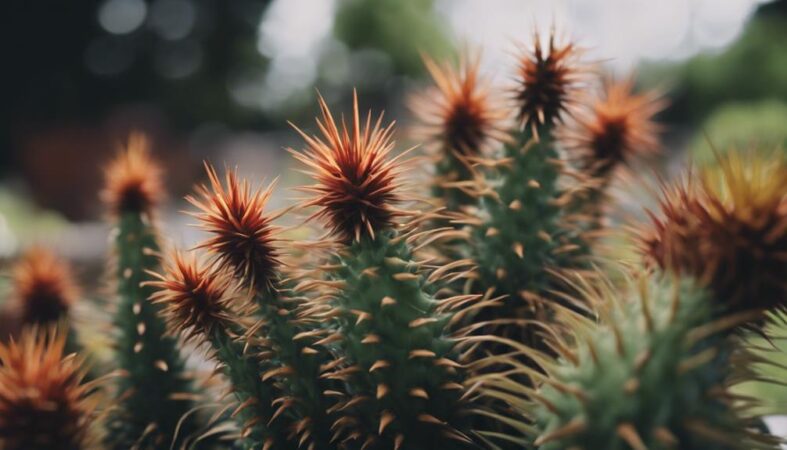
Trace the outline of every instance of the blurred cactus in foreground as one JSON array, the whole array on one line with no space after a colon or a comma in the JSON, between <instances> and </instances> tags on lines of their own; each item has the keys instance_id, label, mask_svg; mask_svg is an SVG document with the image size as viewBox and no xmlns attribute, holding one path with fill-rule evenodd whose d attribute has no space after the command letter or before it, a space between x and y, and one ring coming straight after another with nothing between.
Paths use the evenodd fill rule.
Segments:
<instances>
[{"instance_id":1,"label":"blurred cactus in foreground","mask_svg":"<svg viewBox=\"0 0 787 450\"><path fill-rule=\"evenodd\" d=\"M96 390L98 382L84 382L86 371L81 357L65 353L66 336L54 326L42 327L33 326L23 332L19 340L0 345L0 443L5 450L71 450L95 448L97 444L97 431L94 420L99 417L97 409L99 397Z\"/></svg>"},{"instance_id":2,"label":"blurred cactus in foreground","mask_svg":"<svg viewBox=\"0 0 787 450\"><path fill-rule=\"evenodd\" d=\"M320 97L315 132L294 127L303 147L288 150L313 182L300 188L306 198L279 211L268 208L276 183L258 186L230 169L221 174L206 162L207 181L186 198L205 239L190 250L162 248L155 215L162 199L164 170L153 160L147 139L135 133L107 169L104 196L113 228L111 266L115 383L108 393L95 391L100 381L83 382L83 357L63 351L83 352L69 333L52 331L56 323L75 331L71 311L80 294L67 266L42 249L29 250L14 269L14 305L27 328L18 340L0 347L0 449L185 449L428 450L434 449L665 450L777 449L779 444L755 411L762 400L739 395L737 385L761 379L760 366L779 365L749 339L752 334L770 340L768 325L784 317L787 295L787 163L779 151L724 152L712 166L691 169L677 181L663 181L658 203L646 224L627 229L639 260L626 265L610 263L599 241L610 234L611 183L633 183L636 177L615 177L661 148L655 117L665 103L656 93L636 91L634 79L613 80L599 76L576 44L550 36L547 41L537 38L517 56L515 86L506 92L484 80L478 54L466 53L457 65L423 58L435 85L410 98L415 136L425 143L426 160L417 158L417 148L398 150L395 124L361 107L355 94L351 110L340 116ZM278 222L290 213L327 230L308 240L295 240ZM430 161L428 183L415 181L415 161ZM197 350L187 367L184 348Z\"/></svg>"}]
</instances>

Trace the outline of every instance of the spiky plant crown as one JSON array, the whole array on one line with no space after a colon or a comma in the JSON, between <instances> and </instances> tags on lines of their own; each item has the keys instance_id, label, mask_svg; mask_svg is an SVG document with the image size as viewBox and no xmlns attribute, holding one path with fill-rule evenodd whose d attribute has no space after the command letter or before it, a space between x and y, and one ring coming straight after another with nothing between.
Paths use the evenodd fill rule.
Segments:
<instances>
[{"instance_id":1,"label":"spiky plant crown","mask_svg":"<svg viewBox=\"0 0 787 450\"><path fill-rule=\"evenodd\" d=\"M620 81L610 78L605 81L603 94L591 106L590 111L584 114L580 113L576 115L576 123L562 130L559 137L572 153L579 159L583 168L595 176L606 176L617 164L629 162L635 156L651 154L659 150L658 134L661 128L654 122L654 117L666 105L656 92L634 93L634 78L630 77Z\"/></svg>"},{"instance_id":2,"label":"spiky plant crown","mask_svg":"<svg viewBox=\"0 0 787 450\"><path fill-rule=\"evenodd\" d=\"M315 217L326 217L331 230L342 242L349 243L360 240L362 236L374 238L375 231L389 229L398 214L393 207L400 200L395 179L402 166L395 164L398 158L387 158L395 146L392 139L393 123L382 127L382 113L372 125L371 110L363 123L359 114L357 96L354 91L353 102L353 112L350 127L343 121L340 128L322 97L318 98L323 120L316 120L323 137L309 136L298 128L294 127L306 142L307 148L300 152L290 149L293 156L308 167L308 172L317 183L302 189L315 197L305 205L319 207Z\"/></svg>"},{"instance_id":3,"label":"spiky plant crown","mask_svg":"<svg viewBox=\"0 0 787 450\"><path fill-rule=\"evenodd\" d=\"M55 322L64 318L75 303L80 291L76 284L69 264L51 252L41 247L33 247L25 252L13 269L13 297L21 314L22 321L28 324L39 323L43 324Z\"/></svg>"},{"instance_id":4,"label":"spiky plant crown","mask_svg":"<svg viewBox=\"0 0 787 450\"><path fill-rule=\"evenodd\" d=\"M245 180L239 180L236 171L227 171L225 185L222 184L214 168L206 163L205 167L210 181L210 187L203 185L198 188L198 197L188 195L187 200L201 211L194 215L200 220L201 228L213 235L199 246L209 250L218 257L220 263L226 263L236 271L236 275L248 281L253 285L270 286L274 283L281 263L276 245L278 229L272 222L277 217L265 214L265 207L272 193L273 184L263 189L252 190L250 184Z\"/></svg>"},{"instance_id":5,"label":"spiky plant crown","mask_svg":"<svg viewBox=\"0 0 787 450\"><path fill-rule=\"evenodd\" d=\"M419 122L413 129L414 137L426 143L426 149L434 160L436 177L433 189L436 197L442 198L449 212L459 210L465 205L477 204L477 198L469 192L477 175L473 167L482 159L490 157L490 151L496 142L504 142L510 138L505 127L508 113L493 96L487 81L479 73L480 53L462 56L458 69L449 64L440 65L428 57L424 57L424 62L434 82L434 86L410 99L410 107Z\"/></svg>"},{"instance_id":6,"label":"spiky plant crown","mask_svg":"<svg viewBox=\"0 0 787 450\"><path fill-rule=\"evenodd\" d=\"M132 134L125 148L120 150L105 172L105 187L103 194L114 229L113 233L114 243L112 266L117 299L114 321L117 331L114 344L116 363L125 375L117 378L117 390L118 408L113 409L107 424L106 442L109 447L118 450L135 446L144 450L181 443L197 430L197 415L184 416L193 406L193 389L190 379L184 374L184 362L174 338L165 335L166 329L158 307L148 300L153 288L142 284L152 278L147 272L159 267L159 247L156 226L153 220L155 207L162 197L161 169L151 156L149 140L143 134Z\"/></svg>"},{"instance_id":7,"label":"spiky plant crown","mask_svg":"<svg viewBox=\"0 0 787 450\"><path fill-rule=\"evenodd\" d=\"M749 416L750 401L733 396L727 384L731 365L746 364L746 360L731 363L731 355L740 353L725 336L735 321L718 319L708 293L689 280L657 278L653 284L643 279L620 290L609 286L585 291L586 303L592 304L601 317L598 323L576 317L570 318L575 338L557 345L561 350L559 359L544 358L543 373L532 371L527 372L541 381L541 388L530 396L536 406L523 412L534 420L535 446L541 450L562 450L570 448L587 448L615 450L638 449L718 450L743 449L775 449L777 439L756 430L757 420Z\"/></svg>"},{"instance_id":8,"label":"spiky plant crown","mask_svg":"<svg viewBox=\"0 0 787 450\"><path fill-rule=\"evenodd\" d=\"M534 34L533 48L522 53L518 66L518 86L515 92L515 100L518 108L517 116L522 128L530 128L534 136L538 136L537 127L552 124L563 116L576 101L583 73L577 61L581 52L573 42L558 43L554 31L550 34L547 47L543 46L537 30Z\"/></svg>"},{"instance_id":9,"label":"spiky plant crown","mask_svg":"<svg viewBox=\"0 0 787 450\"><path fill-rule=\"evenodd\" d=\"M175 251L164 262L161 274L153 274L156 280L145 283L157 290L150 298L152 302L163 305L162 312L166 318L168 327L189 339L199 336L210 336L216 327L224 327L233 322L231 305L237 302L238 295L233 293L234 289L231 278L200 263L194 255Z\"/></svg>"},{"instance_id":10,"label":"spiky plant crown","mask_svg":"<svg viewBox=\"0 0 787 450\"><path fill-rule=\"evenodd\" d=\"M463 156L468 157L484 155L494 141L505 141L508 137L504 121L508 114L492 96L488 82L479 74L480 56L476 54L462 57L458 69L449 64L440 65L429 57L424 57L424 63L435 85L417 96L411 98L411 109L420 122L414 131L431 148L436 148L449 157Z\"/></svg>"},{"instance_id":11,"label":"spiky plant crown","mask_svg":"<svg viewBox=\"0 0 787 450\"><path fill-rule=\"evenodd\" d=\"M641 246L647 258L664 269L695 277L712 288L716 299L724 304L727 311L756 310L770 310L783 311L787 308L785 282L787 278L787 163L781 156L768 158L751 153L730 153L720 156L718 167L702 170L699 181L692 180L691 172L683 182L665 188L659 213L652 213L652 224L641 239Z\"/></svg>"},{"instance_id":12,"label":"spiky plant crown","mask_svg":"<svg viewBox=\"0 0 787 450\"><path fill-rule=\"evenodd\" d=\"M164 192L161 180L161 169L151 156L149 139L142 133L132 133L125 148L118 152L117 156L105 169L105 188L102 193L102 198L108 206L110 211L118 217L127 212L139 212L150 213L160 201Z\"/></svg>"},{"instance_id":13,"label":"spiky plant crown","mask_svg":"<svg viewBox=\"0 0 787 450\"><path fill-rule=\"evenodd\" d=\"M330 263L325 266L326 275L324 299L329 304L332 334L323 341L334 343L338 356L325 376L342 382L344 386L334 392L338 403L331 409L339 415L334 424L335 438L354 446L371 449L396 449L465 448L472 445L462 382L464 378L454 341L446 332L452 306L463 300L471 301L475 296L438 300L431 293L435 289L414 260L410 245L418 233L402 234L394 226L392 213L386 221L366 221L362 228L357 221L336 222L336 216L347 210L354 211L371 203L379 210L391 210L391 203L402 198L398 190L401 162L396 158L386 158L393 145L389 138L392 128L387 126L383 143L372 140L352 141L358 155L374 155L349 159L342 172L368 174L352 181L360 185L333 182L338 176L327 177L328 169L313 172L320 187L311 189L316 197L305 202L322 208L332 230L344 238L339 250ZM300 160L311 167L329 168L346 153L347 143L330 137L338 134L334 127L320 127L331 145L322 147L306 156L296 153ZM379 180L387 184L375 187L374 191L386 192L386 196L362 197L349 194L368 184L368 180ZM361 132L356 96L354 102L354 137L370 134L369 120ZM377 157L376 171L367 169L366 160ZM321 100L325 118L330 118L330 112ZM311 149L318 138L306 138ZM347 206L351 200L359 205Z\"/></svg>"},{"instance_id":14,"label":"spiky plant crown","mask_svg":"<svg viewBox=\"0 0 787 450\"><path fill-rule=\"evenodd\" d=\"M87 450L94 447L91 426L96 417L97 402L95 384L83 382L86 371L81 357L64 354L67 334L58 332L55 328L41 329L34 327L25 330L18 341L11 340L9 344L0 344L0 448L7 450Z\"/></svg>"}]
</instances>

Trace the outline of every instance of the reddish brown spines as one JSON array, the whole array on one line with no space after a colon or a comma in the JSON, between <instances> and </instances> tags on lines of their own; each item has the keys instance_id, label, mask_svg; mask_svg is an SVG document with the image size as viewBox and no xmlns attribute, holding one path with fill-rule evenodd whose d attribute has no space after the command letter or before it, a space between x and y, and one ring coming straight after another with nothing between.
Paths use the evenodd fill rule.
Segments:
<instances>
[{"instance_id":1,"label":"reddish brown spines","mask_svg":"<svg viewBox=\"0 0 787 450\"><path fill-rule=\"evenodd\" d=\"M145 135L138 133L132 133L129 138L128 143L125 148L120 150L115 158L105 169L105 188L102 194L102 198L109 206L111 212L117 215L127 212L145 213L149 214L159 202L163 193L161 178L161 169L150 153L150 144L148 139Z\"/></svg>"},{"instance_id":2,"label":"reddish brown spines","mask_svg":"<svg viewBox=\"0 0 787 450\"><path fill-rule=\"evenodd\" d=\"M690 179L670 188L665 188L659 214L652 214L653 223L641 241L642 248L648 259L665 269L696 277L710 286L728 310L770 309L784 311L787 307L787 222L787 163L778 157L768 160L751 155L743 156L731 154L720 158L719 168L703 170L701 181L694 182Z\"/></svg>"},{"instance_id":3,"label":"reddish brown spines","mask_svg":"<svg viewBox=\"0 0 787 450\"><path fill-rule=\"evenodd\" d=\"M592 106L589 114L578 114L574 125L564 130L562 137L566 146L580 158L582 165L594 175L603 175L619 163L626 163L634 156L651 154L659 150L658 134L661 128L654 121L654 117L666 104L655 92L633 93L633 79L629 78L623 81L608 80L605 84L604 93Z\"/></svg>"},{"instance_id":4,"label":"reddish brown spines","mask_svg":"<svg viewBox=\"0 0 787 450\"><path fill-rule=\"evenodd\" d=\"M561 45L556 44L554 33L550 35L548 49L543 49L539 35L536 31L532 49L526 52L520 58L518 69L518 87L515 93L515 98L518 110L517 117L523 128L528 127L534 130L541 125L549 125L560 119L562 115L576 99L576 93L579 87L582 71L578 63L579 52L576 46L571 42Z\"/></svg>"},{"instance_id":5,"label":"reddish brown spines","mask_svg":"<svg viewBox=\"0 0 787 450\"><path fill-rule=\"evenodd\" d=\"M24 331L18 343L12 340L8 345L0 344L0 449L9 450L78 450L91 448L89 429L95 410L94 386L82 383L84 372L81 359L73 355L64 355L65 334L54 331L42 332L36 327Z\"/></svg>"},{"instance_id":6,"label":"reddish brown spines","mask_svg":"<svg viewBox=\"0 0 787 450\"><path fill-rule=\"evenodd\" d=\"M202 228L213 236L199 246L208 249L222 262L228 263L240 278L262 286L271 286L281 263L278 252L275 246L278 228L271 223L278 215L270 216L264 214L264 209L272 192L272 184L263 189L252 190L248 182L239 180L236 171L227 171L224 187L216 172L210 165L206 164L206 169L210 182L210 187L203 185L198 188L199 198L190 196L186 199L201 211L194 215L200 220Z\"/></svg>"},{"instance_id":7,"label":"reddish brown spines","mask_svg":"<svg viewBox=\"0 0 787 450\"><path fill-rule=\"evenodd\" d=\"M13 275L14 297L23 323L46 323L58 321L66 315L78 297L78 290L70 266L52 253L40 247L34 247L27 251L13 269Z\"/></svg>"},{"instance_id":8,"label":"reddish brown spines","mask_svg":"<svg viewBox=\"0 0 787 450\"><path fill-rule=\"evenodd\" d=\"M320 96L319 101L323 120L316 120L323 137L309 136L298 128L294 127L305 140L308 147L301 152L290 150L294 157L306 165L316 184L302 188L306 192L313 194L313 198L306 202L304 206L317 206L320 210L313 216L327 218L332 233L345 243L360 240L362 236L374 237L376 232L391 227L397 214L393 206L400 201L397 178L402 166L397 158L387 158L395 145L392 139L393 123L382 127L383 114L372 124L370 111L364 123L360 119L357 96L354 92L352 124L350 130L342 120L341 130L337 125L325 101Z\"/></svg>"},{"instance_id":9,"label":"reddish brown spines","mask_svg":"<svg viewBox=\"0 0 787 450\"><path fill-rule=\"evenodd\" d=\"M163 311L170 329L185 333L190 338L199 334L209 335L215 326L225 324L233 320L228 313L234 297L232 282L226 274L218 273L209 266L201 265L195 256L174 251L165 261L162 274L153 274L158 280L146 283L158 289L151 297L151 301L163 305Z\"/></svg>"},{"instance_id":10,"label":"reddish brown spines","mask_svg":"<svg viewBox=\"0 0 787 450\"><path fill-rule=\"evenodd\" d=\"M464 157L482 155L493 141L505 141L508 137L505 128L506 111L498 106L492 98L486 82L479 74L480 59L476 57L463 57L457 70L449 65L441 66L428 57L424 57L424 62L434 82L435 86L421 95L411 98L411 109L421 122L415 133L432 146L440 147L446 151L455 152Z\"/></svg>"}]
</instances>

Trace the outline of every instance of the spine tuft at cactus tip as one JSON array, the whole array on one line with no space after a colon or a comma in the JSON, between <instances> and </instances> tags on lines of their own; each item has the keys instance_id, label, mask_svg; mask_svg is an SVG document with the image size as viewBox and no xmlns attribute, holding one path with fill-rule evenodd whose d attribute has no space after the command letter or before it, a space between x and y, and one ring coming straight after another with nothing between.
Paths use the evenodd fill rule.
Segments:
<instances>
[{"instance_id":1,"label":"spine tuft at cactus tip","mask_svg":"<svg viewBox=\"0 0 787 450\"><path fill-rule=\"evenodd\" d=\"M697 181L691 173L680 182L664 188L659 212L651 212L652 226L646 228L640 241L640 246L648 261L658 267L671 272L696 278L713 290L715 300L724 303L727 310L739 312L754 311L786 312L787 306L787 229L787 159L775 152L761 154L749 152L730 152L718 158L718 165L700 171Z\"/></svg>"},{"instance_id":2,"label":"spine tuft at cactus tip","mask_svg":"<svg viewBox=\"0 0 787 450\"><path fill-rule=\"evenodd\" d=\"M157 291L150 299L162 306L169 328L190 340L194 339L209 346L212 358L219 364L232 386L232 393L239 402L231 414L240 425L239 443L243 449L259 449L272 450L288 448L286 422L277 419L277 408L278 389L272 380L264 376L267 363L262 355L268 349L259 347L248 334L249 326L241 320L249 312L236 283L228 273L217 271L215 265L202 264L195 255L175 252L164 262L163 273L155 275L156 280L146 284Z\"/></svg>"},{"instance_id":3,"label":"spine tuft at cactus tip","mask_svg":"<svg viewBox=\"0 0 787 450\"><path fill-rule=\"evenodd\" d=\"M591 102L588 108L577 111L570 120L556 131L556 137L565 149L567 160L574 165L579 172L596 180L579 204L598 221L604 218L607 191L617 170L622 167L629 167L633 163L660 153L661 147L659 139L661 127L655 120L655 116L666 106L666 102L656 91L634 92L634 78L630 76L625 79L618 81L608 77L604 82L601 94ZM591 226L601 226L595 223Z\"/></svg>"},{"instance_id":4,"label":"spine tuft at cactus tip","mask_svg":"<svg viewBox=\"0 0 787 450\"><path fill-rule=\"evenodd\" d=\"M188 197L189 201L199 209L198 218L203 229L210 233L211 237L199 246L208 250L217 263L229 269L238 283L252 290L258 322L251 327L266 338L269 356L262 364L263 376L280 384L280 397L272 401L278 405L277 413L281 422L287 422L292 435L291 442L312 450L332 448L329 415L327 411L330 405L324 393L331 385L321 381L322 366L331 360L323 346L314 346L322 334L316 324L303 314L306 303L293 292L293 283L286 280L281 254L285 242L279 235L281 230L272 224L282 213L266 213L265 206L273 191L273 185L252 191L250 184L231 171L227 172L224 186L212 166L206 166L211 186L200 186L198 197Z\"/></svg>"},{"instance_id":5,"label":"spine tuft at cactus tip","mask_svg":"<svg viewBox=\"0 0 787 450\"><path fill-rule=\"evenodd\" d=\"M317 122L323 136L311 136L298 130L306 142L306 149L291 152L307 167L316 183L302 189L313 196L304 204L317 207L313 217L324 219L337 242L337 252L326 266L326 296L331 307L333 333L326 341L336 346L338 358L329 377L344 382L341 390L334 393L338 402L333 408L339 417L334 424L336 439L349 445L367 449L395 449L474 448L478 446L468 415L472 395L462 383L467 379L454 339L446 332L454 306L475 297L439 299L430 294L433 280L428 279L421 264L415 260L411 243L418 236L416 230L403 228L400 223L407 213L396 208L405 198L401 191L404 153L393 157L392 125L383 125L381 117L373 121L370 113L362 120L355 96L349 124L338 126L324 101L320 99L322 119Z\"/></svg>"},{"instance_id":6,"label":"spine tuft at cactus tip","mask_svg":"<svg viewBox=\"0 0 787 450\"><path fill-rule=\"evenodd\" d=\"M184 361L179 352L176 338L167 335L163 319L159 316L161 308L148 301L153 289L142 284L152 278L146 273L159 267L159 244L154 222L154 211L163 193L160 179L161 169L151 158L148 139L139 134L132 134L126 148L122 149L106 170L103 198L108 207L114 227L114 264L117 300L114 322L117 334L115 349L116 364L123 373L117 384L118 405L108 419L107 447L118 449L156 449L187 441L196 430L195 415L186 416L194 406L191 399L194 395L191 383L184 372Z\"/></svg>"},{"instance_id":7,"label":"spine tuft at cactus tip","mask_svg":"<svg viewBox=\"0 0 787 450\"><path fill-rule=\"evenodd\" d=\"M14 309L23 325L38 325L45 326L62 323L67 329L66 348L67 352L76 352L81 348L76 331L72 324L72 310L81 294L70 265L50 251L42 247L32 247L25 252L12 269L12 278Z\"/></svg>"},{"instance_id":8,"label":"spine tuft at cactus tip","mask_svg":"<svg viewBox=\"0 0 787 450\"><path fill-rule=\"evenodd\" d=\"M427 57L423 58L435 85L410 99L409 105L418 122L413 129L413 136L424 144L434 165L433 196L441 201L448 212L462 212L478 203L476 190L477 178L482 175L476 167L492 156L497 144L510 140L506 124L507 112L499 98L495 99L490 83L479 73L480 53L463 56L457 69L448 64L441 65Z\"/></svg>"},{"instance_id":9,"label":"spine tuft at cactus tip","mask_svg":"<svg viewBox=\"0 0 787 450\"><path fill-rule=\"evenodd\" d=\"M34 325L23 331L19 340L0 345L0 448L7 450L89 450L97 448L97 431L94 424L99 415L97 409L98 399L97 390L99 381L84 382L86 371L82 358L66 352L66 335L53 326L41 327Z\"/></svg>"},{"instance_id":10,"label":"spine tuft at cactus tip","mask_svg":"<svg viewBox=\"0 0 787 450\"><path fill-rule=\"evenodd\" d=\"M517 86L514 92L517 118L521 128L511 132L514 138L504 146L503 153L478 190L483 193L478 213L465 219L472 229L467 249L477 265L477 277L470 290L489 298L501 296L506 298L500 307L488 310L488 314L477 317L477 321L492 322L509 322L535 319L549 324L549 304L561 301L554 293L564 288L555 273L585 267L590 250L590 238L586 234L586 218L569 207L577 201L577 195L585 186L584 179L576 173L580 181L566 187L567 166L557 148L553 131L579 97L584 73L579 60L579 52L573 43L558 44L552 36L546 48L536 35L533 47L521 56L518 68ZM522 340L528 345L539 347L539 338L533 327L517 326L504 325L498 332Z\"/></svg>"}]
</instances>

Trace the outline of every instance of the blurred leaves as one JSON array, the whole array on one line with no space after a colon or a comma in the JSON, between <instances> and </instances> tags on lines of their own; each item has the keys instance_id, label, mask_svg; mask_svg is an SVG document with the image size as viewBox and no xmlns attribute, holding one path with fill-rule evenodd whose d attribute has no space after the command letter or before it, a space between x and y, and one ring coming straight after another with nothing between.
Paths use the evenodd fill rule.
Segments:
<instances>
[{"instance_id":1,"label":"blurred leaves","mask_svg":"<svg viewBox=\"0 0 787 450\"><path fill-rule=\"evenodd\" d=\"M754 101L772 98L787 100L787 53L784 46L787 41L787 27L785 23L784 0L763 7L749 24L741 38L729 48L718 54L700 54L682 65L669 67L651 67L647 77L652 81L673 78L672 105L664 117L670 122L686 125L698 125L719 105L732 101Z\"/></svg>"},{"instance_id":2,"label":"blurred leaves","mask_svg":"<svg viewBox=\"0 0 787 450\"><path fill-rule=\"evenodd\" d=\"M424 69L419 52L426 53L438 59L450 53L451 45L446 30L442 25L434 9L432 0L341 0L337 14L334 31L336 37L353 50L368 49L376 49L389 55L393 61L395 73L414 76L422 73Z\"/></svg>"},{"instance_id":3,"label":"blurred leaves","mask_svg":"<svg viewBox=\"0 0 787 450\"><path fill-rule=\"evenodd\" d=\"M693 161L701 165L714 162L713 149L722 152L732 149L739 149L744 150L752 146L768 151L777 148L787 152L787 103L774 100L767 100L762 102L752 103L734 103L726 104L714 111L702 125L692 141L689 150Z\"/></svg>"}]
</instances>

